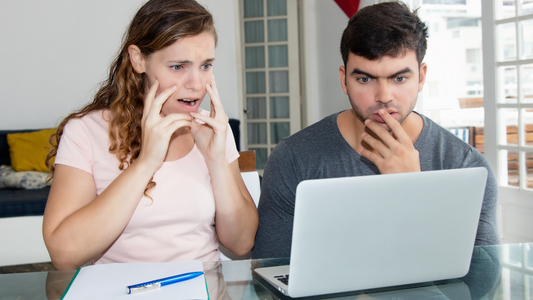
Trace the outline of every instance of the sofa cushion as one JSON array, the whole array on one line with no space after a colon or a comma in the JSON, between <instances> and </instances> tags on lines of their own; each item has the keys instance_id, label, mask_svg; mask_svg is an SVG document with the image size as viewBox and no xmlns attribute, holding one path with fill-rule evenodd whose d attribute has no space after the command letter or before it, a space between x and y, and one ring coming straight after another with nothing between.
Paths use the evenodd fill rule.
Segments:
<instances>
[{"instance_id":1,"label":"sofa cushion","mask_svg":"<svg viewBox=\"0 0 533 300\"><path fill-rule=\"evenodd\" d=\"M53 128L51 129L47 129L26 133L15 133L7 134L7 138L11 161L11 165L15 171L21 172L22 171L34 171L45 172L49 171L45 163L46 157L49 151L50 146L49 139L52 134L57 130Z\"/></svg>"},{"instance_id":2,"label":"sofa cushion","mask_svg":"<svg viewBox=\"0 0 533 300\"><path fill-rule=\"evenodd\" d=\"M2 165L0 168L0 188L10 188L33 189L39 189L43 188L48 185L50 185L45 182L50 173L46 172L27 171L23 172L15 172L11 166Z\"/></svg>"},{"instance_id":3,"label":"sofa cushion","mask_svg":"<svg viewBox=\"0 0 533 300\"><path fill-rule=\"evenodd\" d=\"M44 187L46 188L29 190L24 189L4 188L0 188L0 217L12 217L34 215L42 215L44 211L50 189L50 187ZM11 161L10 157L9 148L7 141L7 134L23 132L32 132L38 130L32 129L26 130L0 130L0 165L11 165Z\"/></svg>"},{"instance_id":4,"label":"sofa cushion","mask_svg":"<svg viewBox=\"0 0 533 300\"><path fill-rule=\"evenodd\" d=\"M7 134L20 133L25 132L29 132L38 131L34 129L30 129L28 130L0 130L0 165L11 165L11 162L9 150L9 146L7 142Z\"/></svg>"}]
</instances>

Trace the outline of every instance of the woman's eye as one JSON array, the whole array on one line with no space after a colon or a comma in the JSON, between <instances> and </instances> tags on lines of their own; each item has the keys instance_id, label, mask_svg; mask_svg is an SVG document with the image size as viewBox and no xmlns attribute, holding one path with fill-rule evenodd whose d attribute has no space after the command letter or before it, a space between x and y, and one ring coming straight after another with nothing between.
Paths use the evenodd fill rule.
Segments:
<instances>
[{"instance_id":1,"label":"woman's eye","mask_svg":"<svg viewBox=\"0 0 533 300\"><path fill-rule=\"evenodd\" d=\"M203 70L207 70L213 65L209 64L204 64L206 65L202 65L201 67Z\"/></svg>"},{"instance_id":2,"label":"woman's eye","mask_svg":"<svg viewBox=\"0 0 533 300\"><path fill-rule=\"evenodd\" d=\"M175 65L170 67L175 70L179 70L183 68L182 67L181 65Z\"/></svg>"}]
</instances>

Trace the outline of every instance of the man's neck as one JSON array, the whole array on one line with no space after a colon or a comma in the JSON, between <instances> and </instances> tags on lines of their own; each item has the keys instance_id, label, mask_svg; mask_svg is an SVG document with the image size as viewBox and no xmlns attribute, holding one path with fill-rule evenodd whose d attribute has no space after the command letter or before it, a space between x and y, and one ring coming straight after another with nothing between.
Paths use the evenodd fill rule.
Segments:
<instances>
[{"instance_id":1,"label":"man's neck","mask_svg":"<svg viewBox=\"0 0 533 300\"><path fill-rule=\"evenodd\" d=\"M337 119L337 125L343 137L346 141L356 152L361 153L363 146L361 136L366 127L363 122L355 113L352 108L338 114ZM404 130L411 139L413 144L416 142L423 128L424 123L422 117L416 113L411 113L409 116L405 118L401 125Z\"/></svg>"}]
</instances>

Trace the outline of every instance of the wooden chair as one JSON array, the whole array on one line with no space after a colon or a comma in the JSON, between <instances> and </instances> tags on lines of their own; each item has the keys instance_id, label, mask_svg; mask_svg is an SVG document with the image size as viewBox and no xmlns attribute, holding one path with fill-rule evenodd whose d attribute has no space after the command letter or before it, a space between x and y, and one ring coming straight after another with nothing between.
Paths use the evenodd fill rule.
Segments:
<instances>
[{"instance_id":1,"label":"wooden chair","mask_svg":"<svg viewBox=\"0 0 533 300\"><path fill-rule=\"evenodd\" d=\"M242 178L257 207L259 201L260 193L260 187L259 174L256 170L256 165L255 150L248 150L239 152L240 156L238 160Z\"/></svg>"},{"instance_id":2,"label":"wooden chair","mask_svg":"<svg viewBox=\"0 0 533 300\"><path fill-rule=\"evenodd\" d=\"M256 165L255 150L249 150L247 151L243 151L239 152L240 156L238 159L239 167L241 172L247 172L256 171Z\"/></svg>"},{"instance_id":3,"label":"wooden chair","mask_svg":"<svg viewBox=\"0 0 533 300\"><path fill-rule=\"evenodd\" d=\"M448 128L448 130L457 136L465 142L469 144L474 147L475 147L475 129L472 125L468 127L467 127Z\"/></svg>"}]
</instances>

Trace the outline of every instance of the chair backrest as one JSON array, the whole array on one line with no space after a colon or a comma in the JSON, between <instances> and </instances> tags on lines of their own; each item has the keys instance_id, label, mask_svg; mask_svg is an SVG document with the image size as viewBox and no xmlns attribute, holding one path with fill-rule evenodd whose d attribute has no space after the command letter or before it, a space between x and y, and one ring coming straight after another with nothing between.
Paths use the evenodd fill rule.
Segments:
<instances>
[{"instance_id":1,"label":"chair backrest","mask_svg":"<svg viewBox=\"0 0 533 300\"><path fill-rule=\"evenodd\" d=\"M465 142L469 144L474 147L475 147L475 127L471 126L470 127L466 127L448 128L448 130L457 136Z\"/></svg>"},{"instance_id":2,"label":"chair backrest","mask_svg":"<svg viewBox=\"0 0 533 300\"><path fill-rule=\"evenodd\" d=\"M247 151L241 151L239 152L240 156L238 159L239 167L241 172L247 172L256 171L256 165L255 150L249 150Z\"/></svg>"},{"instance_id":3,"label":"chair backrest","mask_svg":"<svg viewBox=\"0 0 533 300\"><path fill-rule=\"evenodd\" d=\"M260 184L259 175L257 171L256 171L255 150L248 150L239 152L240 155L239 160L239 164L241 175L246 186L257 207L259 201L260 193Z\"/></svg>"}]
</instances>

